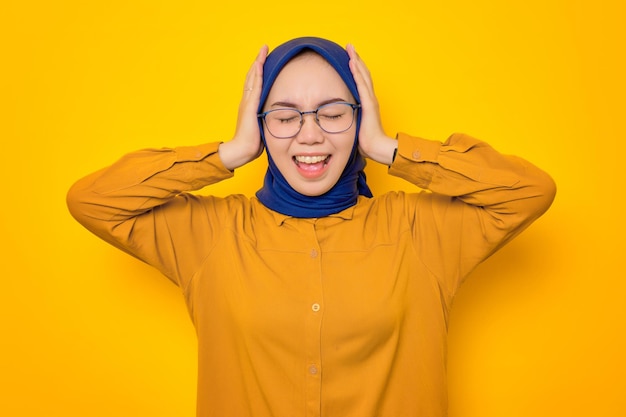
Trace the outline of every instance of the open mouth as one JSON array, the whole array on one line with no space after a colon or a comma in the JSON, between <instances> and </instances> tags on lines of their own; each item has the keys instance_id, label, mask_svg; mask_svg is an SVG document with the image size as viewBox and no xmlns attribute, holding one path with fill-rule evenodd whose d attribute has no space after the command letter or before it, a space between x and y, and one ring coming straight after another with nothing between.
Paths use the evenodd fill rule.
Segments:
<instances>
[{"instance_id":1,"label":"open mouth","mask_svg":"<svg viewBox=\"0 0 626 417\"><path fill-rule=\"evenodd\" d=\"M324 173L331 159L331 155L295 155L293 160L301 176L312 179L319 178Z\"/></svg>"},{"instance_id":2,"label":"open mouth","mask_svg":"<svg viewBox=\"0 0 626 417\"><path fill-rule=\"evenodd\" d=\"M327 164L330 158L330 155L319 155L313 156L297 155L293 157L294 162L299 166L302 164L309 165L314 165L322 163Z\"/></svg>"}]
</instances>

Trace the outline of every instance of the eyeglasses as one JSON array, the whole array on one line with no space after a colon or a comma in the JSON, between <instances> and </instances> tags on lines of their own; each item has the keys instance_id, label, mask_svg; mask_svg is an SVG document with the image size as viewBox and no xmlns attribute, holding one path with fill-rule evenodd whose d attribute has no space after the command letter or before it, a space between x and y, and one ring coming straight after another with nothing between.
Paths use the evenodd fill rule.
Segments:
<instances>
[{"instance_id":1,"label":"eyeglasses","mask_svg":"<svg viewBox=\"0 0 626 417\"><path fill-rule=\"evenodd\" d=\"M331 133L339 133L347 131L354 124L354 116L360 105L344 102L333 102L319 107L315 110L302 112L296 109L288 108L273 109L257 115L260 118L262 118L269 132L273 137L281 139L293 138L299 133L304 122L304 115L311 114L315 114L315 121L324 132Z\"/></svg>"}]
</instances>

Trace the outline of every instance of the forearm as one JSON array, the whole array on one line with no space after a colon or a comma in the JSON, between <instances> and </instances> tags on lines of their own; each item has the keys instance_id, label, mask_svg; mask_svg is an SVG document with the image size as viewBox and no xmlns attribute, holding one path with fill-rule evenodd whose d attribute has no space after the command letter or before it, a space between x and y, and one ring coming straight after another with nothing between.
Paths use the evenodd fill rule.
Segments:
<instances>
[{"instance_id":1,"label":"forearm","mask_svg":"<svg viewBox=\"0 0 626 417\"><path fill-rule=\"evenodd\" d=\"M231 171L224 167L217 153L218 143L191 147L183 147L171 149L150 149L129 153L109 167L89 175L75 183L68 192L67 201L71 214L83 225L93 231L104 228L108 229L151 210L155 207L163 204L182 192L196 190L234 175Z\"/></svg>"},{"instance_id":2,"label":"forearm","mask_svg":"<svg viewBox=\"0 0 626 417\"><path fill-rule=\"evenodd\" d=\"M454 134L444 143L416 138L403 134L399 134L397 156L389 171L393 175L399 176L421 187L435 193L457 198L467 205L475 207L484 220L489 238L509 240L515 229L522 229L547 210L553 200L555 193L555 184L548 174L521 158L501 154L485 143L466 135Z\"/></svg>"}]
</instances>

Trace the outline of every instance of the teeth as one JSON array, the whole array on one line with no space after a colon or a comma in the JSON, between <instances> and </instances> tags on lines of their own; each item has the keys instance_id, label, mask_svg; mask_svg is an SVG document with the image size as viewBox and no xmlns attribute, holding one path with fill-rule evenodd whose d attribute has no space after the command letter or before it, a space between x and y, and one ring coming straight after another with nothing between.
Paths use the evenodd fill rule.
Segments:
<instances>
[{"instance_id":1,"label":"teeth","mask_svg":"<svg viewBox=\"0 0 626 417\"><path fill-rule=\"evenodd\" d=\"M305 156L297 155L299 156L295 156L295 160L300 163L311 164L313 164L321 162L327 159L327 156Z\"/></svg>"}]
</instances>

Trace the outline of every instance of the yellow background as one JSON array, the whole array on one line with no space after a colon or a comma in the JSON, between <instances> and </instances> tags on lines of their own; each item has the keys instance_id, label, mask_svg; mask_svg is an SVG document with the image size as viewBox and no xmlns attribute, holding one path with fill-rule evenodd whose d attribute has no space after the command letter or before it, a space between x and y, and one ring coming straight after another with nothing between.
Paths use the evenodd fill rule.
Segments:
<instances>
[{"instance_id":1,"label":"yellow background","mask_svg":"<svg viewBox=\"0 0 626 417\"><path fill-rule=\"evenodd\" d=\"M194 331L177 288L149 268L98 240L71 219L64 205L65 192L73 181L136 148L174 146L231 138L244 76L258 49L265 43L272 47L294 36L313 35L354 43L373 74L386 130L392 135L399 130L441 141L457 130L482 138L503 152L520 154L550 172L560 187L553 208L530 229L475 271L461 290L451 316L449 359L450 417L626 416L626 303L623 190L624 186L625 64L624 2L615 0L447 1L443 2L394 0L364 2L329 0L299 1L32 1L3 1L0 5L0 173L3 185L0 220L2 280L0 291L0 416L193 416L195 405L196 348ZM265 157L238 171L235 178L215 187L215 193L241 192L251 194L260 186ZM412 187L385 175L385 169L370 163L367 171L374 192Z\"/></svg>"}]
</instances>

